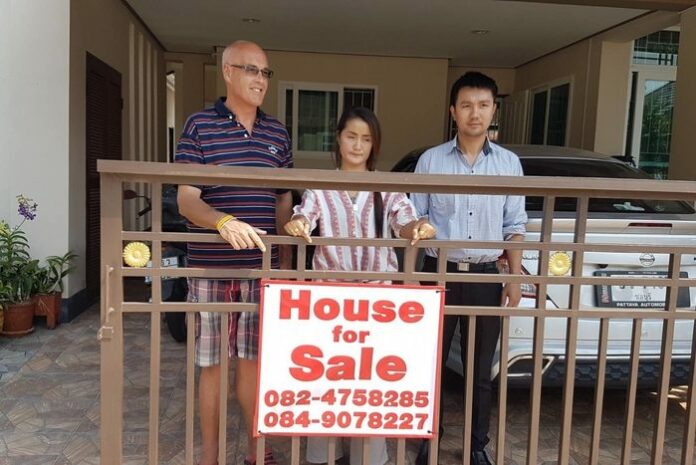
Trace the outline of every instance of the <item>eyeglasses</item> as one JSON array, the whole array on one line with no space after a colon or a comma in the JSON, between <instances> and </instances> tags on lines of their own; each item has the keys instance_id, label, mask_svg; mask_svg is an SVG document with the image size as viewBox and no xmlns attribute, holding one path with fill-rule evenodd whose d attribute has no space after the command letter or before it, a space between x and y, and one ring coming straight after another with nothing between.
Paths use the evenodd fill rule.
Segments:
<instances>
[{"instance_id":1,"label":"eyeglasses","mask_svg":"<svg viewBox=\"0 0 696 465\"><path fill-rule=\"evenodd\" d=\"M264 78L269 79L273 76L274 72L270 69L266 68L261 69L254 65L245 65L229 64L228 62L228 66L229 66L243 70L247 74L254 77L259 75L259 72Z\"/></svg>"}]
</instances>

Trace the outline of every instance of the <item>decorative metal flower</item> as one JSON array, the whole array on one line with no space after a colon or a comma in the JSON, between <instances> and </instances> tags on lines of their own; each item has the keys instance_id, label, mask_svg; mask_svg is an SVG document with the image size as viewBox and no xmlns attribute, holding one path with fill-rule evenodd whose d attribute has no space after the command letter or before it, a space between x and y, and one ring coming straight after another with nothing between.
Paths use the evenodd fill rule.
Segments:
<instances>
[{"instance_id":1,"label":"decorative metal flower","mask_svg":"<svg viewBox=\"0 0 696 465\"><path fill-rule=\"evenodd\" d=\"M123 258L126 265L133 267L142 267L146 266L151 256L150 248L145 244L141 242L131 242L124 247L123 254Z\"/></svg>"},{"instance_id":2,"label":"decorative metal flower","mask_svg":"<svg viewBox=\"0 0 696 465\"><path fill-rule=\"evenodd\" d=\"M562 276L566 274L570 269L572 261L568 253L566 252L555 252L550 256L549 261L549 271L552 275L557 276Z\"/></svg>"}]
</instances>

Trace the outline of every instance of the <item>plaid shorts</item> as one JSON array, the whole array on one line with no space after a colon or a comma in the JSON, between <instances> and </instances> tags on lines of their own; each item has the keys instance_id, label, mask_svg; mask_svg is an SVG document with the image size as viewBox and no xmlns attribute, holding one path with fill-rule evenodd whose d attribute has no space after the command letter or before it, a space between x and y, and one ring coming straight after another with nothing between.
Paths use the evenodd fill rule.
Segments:
<instances>
[{"instance_id":1,"label":"plaid shorts","mask_svg":"<svg viewBox=\"0 0 696 465\"><path fill-rule=\"evenodd\" d=\"M259 280L214 280L189 278L188 282L189 286L188 301L201 303L224 302L250 302L255 303L259 301ZM229 356L253 360L257 359L259 327L258 312L230 312L228 333L229 339ZM197 366L204 367L214 366L220 363L221 313L213 312L196 312L196 341L195 362Z\"/></svg>"}]
</instances>

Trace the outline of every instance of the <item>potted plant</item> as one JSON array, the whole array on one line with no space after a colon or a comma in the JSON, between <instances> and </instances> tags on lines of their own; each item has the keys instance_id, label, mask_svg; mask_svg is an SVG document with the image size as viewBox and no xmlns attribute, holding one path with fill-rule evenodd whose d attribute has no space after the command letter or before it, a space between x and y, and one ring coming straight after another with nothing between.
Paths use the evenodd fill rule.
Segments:
<instances>
[{"instance_id":1,"label":"potted plant","mask_svg":"<svg viewBox=\"0 0 696 465\"><path fill-rule=\"evenodd\" d=\"M0 281L0 296L2 296L10 292L9 289L9 285L5 284L5 283ZM3 329L4 317L4 309L2 304L0 304L0 333L1 333Z\"/></svg>"},{"instance_id":2,"label":"potted plant","mask_svg":"<svg viewBox=\"0 0 696 465\"><path fill-rule=\"evenodd\" d=\"M63 288L63 280L74 268L71 263L78 256L68 251L64 256L50 256L46 258L46 266L40 268L36 281L34 300L36 304L35 315L47 316L47 329L53 329L59 322Z\"/></svg>"},{"instance_id":3,"label":"potted plant","mask_svg":"<svg viewBox=\"0 0 696 465\"><path fill-rule=\"evenodd\" d=\"M38 260L31 259L29 252L29 243L25 233L21 228L25 221L35 220L37 205L32 199L19 195L17 199L19 204L18 213L24 218L18 226L10 227L6 221L0 221L0 304L3 308L3 325L2 334L11 337L21 336L33 332L33 320L35 304L31 297L41 273Z\"/></svg>"}]
</instances>

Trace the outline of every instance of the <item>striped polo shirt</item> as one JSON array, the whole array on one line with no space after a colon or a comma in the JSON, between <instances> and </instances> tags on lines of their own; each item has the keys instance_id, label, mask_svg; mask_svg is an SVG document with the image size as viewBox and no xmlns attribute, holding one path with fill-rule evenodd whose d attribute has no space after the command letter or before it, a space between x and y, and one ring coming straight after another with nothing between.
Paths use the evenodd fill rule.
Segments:
<instances>
[{"instance_id":1,"label":"striped polo shirt","mask_svg":"<svg viewBox=\"0 0 696 465\"><path fill-rule=\"evenodd\" d=\"M187 121L177 146L175 161L179 163L204 164L208 165L292 168L293 162L288 133L282 123L259 110L251 135L225 105L225 98L220 98L213 107L194 114ZM285 190L212 185L208 186L194 186L202 190L201 199L217 210L232 215L253 226L265 230L269 234L276 234L276 202L278 194L283 194ZM188 266L211 268L261 268L262 254L259 249L234 250L229 244L197 243L188 243ZM189 232L218 233L188 222ZM278 250L273 246L272 261L274 268L278 263Z\"/></svg>"}]
</instances>

